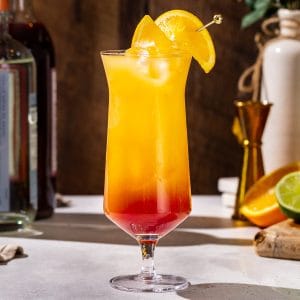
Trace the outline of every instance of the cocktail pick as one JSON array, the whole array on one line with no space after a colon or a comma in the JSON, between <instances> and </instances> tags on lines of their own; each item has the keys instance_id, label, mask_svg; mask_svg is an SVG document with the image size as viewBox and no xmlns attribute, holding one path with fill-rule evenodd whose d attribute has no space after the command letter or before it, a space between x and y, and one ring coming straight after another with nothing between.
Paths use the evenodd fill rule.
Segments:
<instances>
[{"instance_id":1,"label":"cocktail pick","mask_svg":"<svg viewBox=\"0 0 300 300\"><path fill-rule=\"evenodd\" d=\"M197 28L197 32L199 32L214 24L218 24L218 25L222 23L223 22L223 18L222 15L218 14L219 15L214 15L213 20L205 25L201 27L198 30Z\"/></svg>"}]
</instances>

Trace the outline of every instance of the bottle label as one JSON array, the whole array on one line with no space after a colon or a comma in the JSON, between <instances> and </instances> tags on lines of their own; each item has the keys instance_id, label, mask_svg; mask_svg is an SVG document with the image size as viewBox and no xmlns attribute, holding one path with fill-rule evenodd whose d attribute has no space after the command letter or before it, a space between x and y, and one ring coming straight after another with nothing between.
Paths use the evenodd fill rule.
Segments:
<instances>
[{"instance_id":1,"label":"bottle label","mask_svg":"<svg viewBox=\"0 0 300 300\"><path fill-rule=\"evenodd\" d=\"M10 183L9 176L9 131L8 127L9 123L9 78L9 72L0 69L0 211L10 211L10 191L9 187Z\"/></svg>"},{"instance_id":2,"label":"bottle label","mask_svg":"<svg viewBox=\"0 0 300 300\"><path fill-rule=\"evenodd\" d=\"M37 185L37 164L38 160L37 145L37 123L38 119L37 112L37 101L35 92L29 95L29 114L28 118L29 124L29 168L30 190L29 189L30 196L30 201L34 208L37 209L38 200Z\"/></svg>"},{"instance_id":3,"label":"bottle label","mask_svg":"<svg viewBox=\"0 0 300 300\"><path fill-rule=\"evenodd\" d=\"M51 110L52 108L52 114L51 118L52 126L51 130L52 134L51 141L52 141L51 150L51 171L52 175L55 175L57 170L57 76L56 69L52 67L51 73L52 99Z\"/></svg>"}]
</instances>

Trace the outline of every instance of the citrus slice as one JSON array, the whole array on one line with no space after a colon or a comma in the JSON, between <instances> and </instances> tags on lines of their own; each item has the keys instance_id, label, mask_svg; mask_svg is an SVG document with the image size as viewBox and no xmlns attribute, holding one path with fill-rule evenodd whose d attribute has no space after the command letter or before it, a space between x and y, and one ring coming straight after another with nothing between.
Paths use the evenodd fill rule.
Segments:
<instances>
[{"instance_id":1,"label":"citrus slice","mask_svg":"<svg viewBox=\"0 0 300 300\"><path fill-rule=\"evenodd\" d=\"M215 63L215 51L213 43L209 32L205 29L198 31L196 31L204 25L196 16L189 12L182 10L172 10L164 13L157 18L155 22L168 38L176 44L178 48L186 51L192 55L198 62L205 72L208 73L213 67Z\"/></svg>"},{"instance_id":2,"label":"citrus slice","mask_svg":"<svg viewBox=\"0 0 300 300\"><path fill-rule=\"evenodd\" d=\"M254 199L241 207L241 213L250 221L254 224L260 227L266 227L272 225L281 221L286 218L282 213L278 205L273 188L266 193Z\"/></svg>"},{"instance_id":3,"label":"citrus slice","mask_svg":"<svg viewBox=\"0 0 300 300\"><path fill-rule=\"evenodd\" d=\"M278 183L275 190L277 199L280 207L284 214L290 218L294 219L295 221L300 222L300 171L296 171L298 172L293 172L283 177Z\"/></svg>"},{"instance_id":4,"label":"citrus slice","mask_svg":"<svg viewBox=\"0 0 300 300\"><path fill-rule=\"evenodd\" d=\"M132 51L146 50L150 53L155 53L163 51L169 51L172 47L172 43L154 22L152 18L148 15L145 15L138 24L136 28L132 39L131 48Z\"/></svg>"},{"instance_id":5,"label":"citrus slice","mask_svg":"<svg viewBox=\"0 0 300 300\"><path fill-rule=\"evenodd\" d=\"M285 219L285 215L281 211L275 193L275 186L285 175L295 171L300 171L300 162L296 162L276 170L269 174L260 178L247 192L245 196L244 203L245 203L241 208L241 213L250 221L255 224L261 227L266 227Z\"/></svg>"}]
</instances>

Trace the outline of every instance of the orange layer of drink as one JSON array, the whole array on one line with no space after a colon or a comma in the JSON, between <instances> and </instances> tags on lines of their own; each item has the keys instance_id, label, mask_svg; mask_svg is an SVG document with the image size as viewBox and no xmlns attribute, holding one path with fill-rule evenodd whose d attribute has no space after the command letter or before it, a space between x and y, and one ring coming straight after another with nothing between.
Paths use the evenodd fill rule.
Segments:
<instances>
[{"instance_id":1,"label":"orange layer of drink","mask_svg":"<svg viewBox=\"0 0 300 300\"><path fill-rule=\"evenodd\" d=\"M188 151L185 106L185 85L191 57L179 51L171 52L165 55L148 55L127 53L123 51L101 52L109 88L109 105L105 189L105 212L108 217L125 231L134 236L154 235L156 240L172 230L187 217L191 209L191 202Z\"/></svg>"}]
</instances>

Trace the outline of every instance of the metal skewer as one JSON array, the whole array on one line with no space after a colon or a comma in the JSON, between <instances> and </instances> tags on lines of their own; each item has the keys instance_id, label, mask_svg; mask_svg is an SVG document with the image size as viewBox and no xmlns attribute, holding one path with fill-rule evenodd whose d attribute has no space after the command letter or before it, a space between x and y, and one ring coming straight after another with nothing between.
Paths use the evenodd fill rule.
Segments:
<instances>
[{"instance_id":1,"label":"metal skewer","mask_svg":"<svg viewBox=\"0 0 300 300\"><path fill-rule=\"evenodd\" d=\"M214 15L213 20L205 25L196 30L198 32L199 32L214 24L218 24L218 25L222 23L223 19L222 15L218 14L219 15Z\"/></svg>"}]
</instances>

